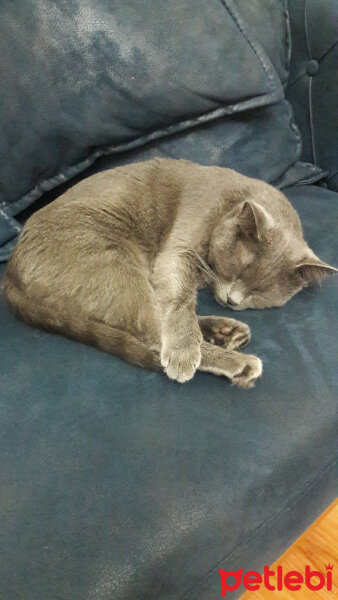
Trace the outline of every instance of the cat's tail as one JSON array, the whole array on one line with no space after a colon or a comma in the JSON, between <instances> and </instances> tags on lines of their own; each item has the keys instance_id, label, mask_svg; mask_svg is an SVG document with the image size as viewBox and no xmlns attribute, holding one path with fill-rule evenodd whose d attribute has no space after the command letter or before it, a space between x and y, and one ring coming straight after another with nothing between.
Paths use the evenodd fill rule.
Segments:
<instances>
[{"instance_id":1,"label":"cat's tail","mask_svg":"<svg viewBox=\"0 0 338 600\"><path fill-rule=\"evenodd\" d=\"M84 315L78 314L69 318L60 314L54 308L42 303L36 303L31 299L12 282L9 276L5 274L2 286L3 293L6 303L13 314L26 323L47 331L60 334L68 338L91 346L114 355L128 362L142 367L149 370L160 370L161 366L159 352L150 348L142 341L129 332L109 325L101 321L91 319Z\"/></svg>"}]
</instances>

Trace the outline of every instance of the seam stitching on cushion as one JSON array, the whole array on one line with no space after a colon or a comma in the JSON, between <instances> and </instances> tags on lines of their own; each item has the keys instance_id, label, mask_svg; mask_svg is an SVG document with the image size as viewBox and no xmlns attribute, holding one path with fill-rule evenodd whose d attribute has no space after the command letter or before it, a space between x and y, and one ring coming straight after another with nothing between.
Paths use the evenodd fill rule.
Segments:
<instances>
[{"instance_id":1,"label":"seam stitching on cushion","mask_svg":"<svg viewBox=\"0 0 338 600\"><path fill-rule=\"evenodd\" d=\"M309 108L310 126L311 140L312 152L313 160L314 164L317 164L316 159L315 145L314 132L313 110L312 99L312 83L313 79L310 75L309 82L308 94L309 96Z\"/></svg>"},{"instance_id":2,"label":"seam stitching on cushion","mask_svg":"<svg viewBox=\"0 0 338 600\"><path fill-rule=\"evenodd\" d=\"M224 116L233 114L238 106L246 106L251 102L252 98L237 103L223 106L193 118L182 120L176 123L173 123L161 129L157 129L136 138L130 141L115 145L105 146L90 154L83 160L73 165L68 167L47 180L42 181L26 194L13 202L9 203L3 201L3 206L10 210L13 216L31 204L46 192L71 179L88 168L101 156L112 155L133 150L159 139L164 139L175 133L179 133L218 119ZM265 102L265 98L271 97L271 91L254 97L255 105L244 110L270 105L269 103Z\"/></svg>"},{"instance_id":3,"label":"seam stitching on cushion","mask_svg":"<svg viewBox=\"0 0 338 600\"><path fill-rule=\"evenodd\" d=\"M22 228L20 226L14 219L5 212L5 210L0 207L0 216L4 219L10 228L16 232L20 233Z\"/></svg>"},{"instance_id":4,"label":"seam stitching on cushion","mask_svg":"<svg viewBox=\"0 0 338 600\"><path fill-rule=\"evenodd\" d=\"M229 8L229 0L220 0L221 3L230 15L239 30L257 57L267 77L271 91L275 91L276 89L275 82L271 72L270 67L265 61L262 55L260 50L254 43L250 38L248 34L245 30L244 24L239 14L235 9L233 5Z\"/></svg>"},{"instance_id":5,"label":"seam stitching on cushion","mask_svg":"<svg viewBox=\"0 0 338 600\"><path fill-rule=\"evenodd\" d=\"M289 115L289 128L296 138L296 156L297 160L299 160L301 156L302 152L302 139L301 134L295 119L294 110L292 104L289 102L287 102L288 109ZM288 170L287 168L285 172Z\"/></svg>"},{"instance_id":6,"label":"seam stitching on cushion","mask_svg":"<svg viewBox=\"0 0 338 600\"><path fill-rule=\"evenodd\" d=\"M310 122L309 122L311 142L311 146L313 162L316 164L315 158L314 141L313 125L312 104L312 78L310 75L309 81L308 94L309 112ZM307 0L304 0L304 27L306 43L308 55L308 59L312 61L312 55L310 47L308 29L307 3Z\"/></svg>"},{"instance_id":7,"label":"seam stitching on cushion","mask_svg":"<svg viewBox=\"0 0 338 600\"><path fill-rule=\"evenodd\" d=\"M291 30L290 19L289 4L288 0L284 0L284 15L285 37L285 68L287 76L284 88L287 88L288 83L291 71L292 42Z\"/></svg>"},{"instance_id":8,"label":"seam stitching on cushion","mask_svg":"<svg viewBox=\"0 0 338 600\"><path fill-rule=\"evenodd\" d=\"M296 167L297 163L307 165L313 169L311 170L315 170L315 175L309 176L305 179L302 179L293 183L286 185L287 188L291 186L303 185L308 183L312 183L317 181L326 177L329 171L324 171L318 166L314 165L310 163L306 163L306 161L300 161L297 158L292 165L285 170L277 179L273 180L270 184L280 189L280 181L288 171L294 167ZM317 171L320 170L320 172Z\"/></svg>"},{"instance_id":9,"label":"seam stitching on cushion","mask_svg":"<svg viewBox=\"0 0 338 600\"><path fill-rule=\"evenodd\" d=\"M338 174L338 170L334 171L333 173L329 173L329 177L327 177L327 181L331 180L334 176Z\"/></svg>"},{"instance_id":10,"label":"seam stitching on cushion","mask_svg":"<svg viewBox=\"0 0 338 600\"><path fill-rule=\"evenodd\" d=\"M206 574L198 583L193 585L189 590L181 595L179 600L187 600L190 594L195 592L199 586L209 579L216 571L223 562L236 551L237 552L243 545L248 543L258 533L267 525L277 517L290 510L295 503L301 498L305 491L312 487L325 476L327 472L337 463L337 456L335 452L332 456L324 470L314 478L307 481L298 493L294 496L292 500L285 505L279 510L257 526L236 548L234 548L218 561L216 565L211 569Z\"/></svg>"},{"instance_id":11,"label":"seam stitching on cushion","mask_svg":"<svg viewBox=\"0 0 338 600\"><path fill-rule=\"evenodd\" d=\"M306 42L309 60L313 59L312 58L312 54L311 53L309 40L308 29L307 9L307 0L304 0L304 27Z\"/></svg>"},{"instance_id":12,"label":"seam stitching on cushion","mask_svg":"<svg viewBox=\"0 0 338 600\"><path fill-rule=\"evenodd\" d=\"M291 82L287 89L288 89L288 90L292 88L294 84L295 84L306 75L306 74L305 70L303 74L302 72L296 79Z\"/></svg>"},{"instance_id":13,"label":"seam stitching on cushion","mask_svg":"<svg viewBox=\"0 0 338 600\"><path fill-rule=\"evenodd\" d=\"M329 173L329 171L325 171L321 170L323 171L312 177L306 178L299 181L291 185L298 186L307 185L312 184L327 178L327 176Z\"/></svg>"},{"instance_id":14,"label":"seam stitching on cushion","mask_svg":"<svg viewBox=\"0 0 338 600\"><path fill-rule=\"evenodd\" d=\"M319 62L329 54L335 47L338 43L336 40L328 49L323 52L317 60L317 62Z\"/></svg>"}]
</instances>

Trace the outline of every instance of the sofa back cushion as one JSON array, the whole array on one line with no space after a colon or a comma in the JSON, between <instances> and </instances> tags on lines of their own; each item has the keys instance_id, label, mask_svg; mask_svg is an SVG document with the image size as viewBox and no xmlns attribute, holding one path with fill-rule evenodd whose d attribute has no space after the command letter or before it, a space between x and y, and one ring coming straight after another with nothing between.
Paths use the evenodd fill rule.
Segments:
<instances>
[{"instance_id":1,"label":"sofa back cushion","mask_svg":"<svg viewBox=\"0 0 338 600\"><path fill-rule=\"evenodd\" d=\"M300 156L300 138L287 102L283 98L289 67L289 38L287 13L284 2L231 0L201 0L193 4L187 0L148 1L128 0L113 3L108 0L56 0L52 3L45 0L14 0L0 5L0 78L3 86L0 101L0 207L4 213L2 242L9 244L0 254L0 258L6 257L17 233L10 220L45 192L74 177L103 155L113 155L111 166L157 154L188 158L206 164L221 164L271 181L280 179Z\"/></svg>"}]
</instances>

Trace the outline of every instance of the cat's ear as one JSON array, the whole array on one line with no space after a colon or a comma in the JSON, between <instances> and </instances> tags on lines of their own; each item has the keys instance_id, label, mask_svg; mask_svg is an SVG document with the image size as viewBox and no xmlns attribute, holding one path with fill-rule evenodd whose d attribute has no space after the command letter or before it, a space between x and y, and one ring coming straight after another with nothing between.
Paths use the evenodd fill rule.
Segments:
<instances>
[{"instance_id":1,"label":"cat's ear","mask_svg":"<svg viewBox=\"0 0 338 600\"><path fill-rule=\"evenodd\" d=\"M338 269L337 269L322 261L310 250L307 256L306 256L297 264L296 269L303 279L305 284L310 285L316 284L320 285L321 282L324 277L331 274L338 273Z\"/></svg>"},{"instance_id":2,"label":"cat's ear","mask_svg":"<svg viewBox=\"0 0 338 600\"><path fill-rule=\"evenodd\" d=\"M255 239L259 241L263 240L266 234L274 225L273 217L261 206L251 201L245 201L238 216L238 226L243 235L248 239Z\"/></svg>"}]
</instances>

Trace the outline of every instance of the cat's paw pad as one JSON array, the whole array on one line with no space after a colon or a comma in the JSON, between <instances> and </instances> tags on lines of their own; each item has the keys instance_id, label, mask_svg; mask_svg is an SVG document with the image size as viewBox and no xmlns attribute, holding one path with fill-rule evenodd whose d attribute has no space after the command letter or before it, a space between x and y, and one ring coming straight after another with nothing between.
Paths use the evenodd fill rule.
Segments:
<instances>
[{"instance_id":1,"label":"cat's paw pad","mask_svg":"<svg viewBox=\"0 0 338 600\"><path fill-rule=\"evenodd\" d=\"M203 335L206 340L215 345L221 346L229 350L234 350L243 347L248 344L251 338L251 334L249 326L242 322L234 319L220 317L211 319L202 326Z\"/></svg>"},{"instance_id":2,"label":"cat's paw pad","mask_svg":"<svg viewBox=\"0 0 338 600\"><path fill-rule=\"evenodd\" d=\"M200 344L197 344L191 347L170 349L169 347L162 349L161 358L161 363L168 377L182 383L192 379L201 361L201 353Z\"/></svg>"},{"instance_id":3,"label":"cat's paw pad","mask_svg":"<svg viewBox=\"0 0 338 600\"><path fill-rule=\"evenodd\" d=\"M256 381L262 374L263 368L262 361L257 357L253 355L247 355L243 354L239 370L234 374L233 374L231 378L233 385L238 386L236 387L250 388L254 387Z\"/></svg>"}]
</instances>

